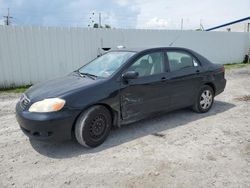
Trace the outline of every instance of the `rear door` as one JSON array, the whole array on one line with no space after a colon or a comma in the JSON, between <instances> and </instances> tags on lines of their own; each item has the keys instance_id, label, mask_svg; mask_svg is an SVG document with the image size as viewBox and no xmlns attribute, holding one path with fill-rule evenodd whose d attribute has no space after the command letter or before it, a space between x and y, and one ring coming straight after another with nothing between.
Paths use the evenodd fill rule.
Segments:
<instances>
[{"instance_id":1,"label":"rear door","mask_svg":"<svg viewBox=\"0 0 250 188\"><path fill-rule=\"evenodd\" d=\"M201 82L202 82L202 77L200 74L202 68L200 64L196 58L191 54L183 50L169 50L166 52L168 63L167 65L169 70L168 78L168 82L169 86L171 89L171 98L170 107L173 108L177 108L189 106L193 104Z\"/></svg>"}]
</instances>

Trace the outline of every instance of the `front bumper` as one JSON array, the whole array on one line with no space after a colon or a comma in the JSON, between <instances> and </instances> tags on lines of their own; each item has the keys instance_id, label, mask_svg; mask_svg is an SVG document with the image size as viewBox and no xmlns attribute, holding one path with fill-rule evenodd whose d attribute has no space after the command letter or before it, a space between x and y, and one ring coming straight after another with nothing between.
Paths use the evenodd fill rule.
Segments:
<instances>
[{"instance_id":1,"label":"front bumper","mask_svg":"<svg viewBox=\"0 0 250 188\"><path fill-rule=\"evenodd\" d=\"M38 113L30 112L26 110L24 110L20 107L20 103L18 102L16 106L16 118L19 124L21 129L28 137L40 140L67 140L71 139L71 133L75 120L80 112L76 110L72 110L66 109L63 110L58 112L46 113Z\"/></svg>"}]
</instances>

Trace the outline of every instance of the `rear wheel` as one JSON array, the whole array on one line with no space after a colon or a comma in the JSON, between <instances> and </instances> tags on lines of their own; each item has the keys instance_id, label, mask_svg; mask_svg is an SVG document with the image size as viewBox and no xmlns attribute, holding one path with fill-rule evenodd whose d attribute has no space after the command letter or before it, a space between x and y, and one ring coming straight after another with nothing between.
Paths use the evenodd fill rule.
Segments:
<instances>
[{"instance_id":1,"label":"rear wheel","mask_svg":"<svg viewBox=\"0 0 250 188\"><path fill-rule=\"evenodd\" d=\"M86 147L96 147L102 144L105 140L109 134L111 126L112 120L111 115L108 109L107 110L104 106L98 105L90 108L81 114L76 123L75 130L75 136L78 143Z\"/></svg>"},{"instance_id":2,"label":"rear wheel","mask_svg":"<svg viewBox=\"0 0 250 188\"><path fill-rule=\"evenodd\" d=\"M210 110L213 104L214 100L214 92L213 90L210 86L206 85L205 85L200 88L199 92L195 101L195 104L193 106L193 110L200 113L204 113Z\"/></svg>"}]
</instances>

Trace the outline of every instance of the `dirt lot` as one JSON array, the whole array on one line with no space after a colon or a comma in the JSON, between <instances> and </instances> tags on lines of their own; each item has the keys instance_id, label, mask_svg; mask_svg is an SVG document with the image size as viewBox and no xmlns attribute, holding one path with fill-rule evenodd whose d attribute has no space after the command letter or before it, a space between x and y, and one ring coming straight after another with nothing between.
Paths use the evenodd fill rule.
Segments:
<instances>
[{"instance_id":1,"label":"dirt lot","mask_svg":"<svg viewBox=\"0 0 250 188\"><path fill-rule=\"evenodd\" d=\"M225 92L216 98L214 106L208 114L197 114L187 109L169 113L163 116L144 121L113 130L107 141L99 147L94 149L86 149L73 142L57 143L46 143L30 140L21 132L15 119L14 108L19 96L18 94L0 93L0 187L109 187L250 187L250 70L250 66L244 68L227 71L227 86Z\"/></svg>"}]
</instances>

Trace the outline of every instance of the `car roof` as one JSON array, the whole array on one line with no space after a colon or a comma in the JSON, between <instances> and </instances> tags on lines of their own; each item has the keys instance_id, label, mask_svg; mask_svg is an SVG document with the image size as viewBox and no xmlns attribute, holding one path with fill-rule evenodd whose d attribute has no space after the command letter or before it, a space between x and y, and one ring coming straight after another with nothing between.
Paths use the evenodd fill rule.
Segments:
<instances>
[{"instance_id":1,"label":"car roof","mask_svg":"<svg viewBox=\"0 0 250 188\"><path fill-rule=\"evenodd\" d=\"M190 49L181 47L155 47L149 48L151 47L147 48L146 47L144 48L120 48L122 49L116 48L112 48L108 51L105 52L120 51L129 52L133 52L137 53L137 54L142 52L142 53L147 51L154 50L180 50L188 52L194 56L199 59L199 61L203 64L211 64L211 61L210 61L206 58L200 54Z\"/></svg>"},{"instance_id":2,"label":"car roof","mask_svg":"<svg viewBox=\"0 0 250 188\"><path fill-rule=\"evenodd\" d=\"M180 47L147 47L149 48L143 47L145 48L112 48L106 52L113 51L123 51L127 52L125 51L135 52L139 53L140 52L154 50L163 50L161 49L168 50L180 50L189 51L193 51L191 50L186 48Z\"/></svg>"}]
</instances>

